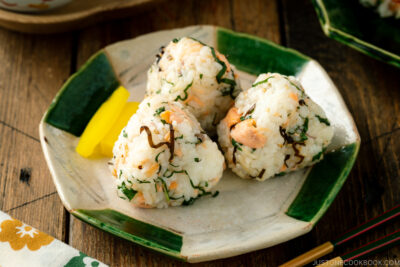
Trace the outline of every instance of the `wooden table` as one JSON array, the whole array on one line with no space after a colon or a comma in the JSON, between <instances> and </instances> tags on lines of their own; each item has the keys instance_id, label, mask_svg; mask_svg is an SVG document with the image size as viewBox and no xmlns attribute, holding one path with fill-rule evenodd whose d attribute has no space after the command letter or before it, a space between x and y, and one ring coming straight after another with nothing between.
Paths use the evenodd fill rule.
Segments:
<instances>
[{"instance_id":1,"label":"wooden table","mask_svg":"<svg viewBox=\"0 0 400 267\"><path fill-rule=\"evenodd\" d=\"M151 251L96 229L71 216L63 207L55 189L42 153L39 141L38 125L42 115L65 80L73 73L97 50L111 43L154 31L196 24L214 24L266 38L298 50L319 61L337 85L357 124L362 140L361 149L356 163L347 181L326 214L309 234L274 247L227 259L204 263L198 266L275 266L325 241L333 239L348 229L400 203L400 141L400 69L377 61L324 36L309 0L255 0L251 1L239 0L190 0L184 1L170 0L144 13L133 15L129 18L101 24L75 32L46 36L21 34L0 29L0 209L21 220L56 237L89 255L113 266L176 266L182 263ZM400 228L398 220L362 237L324 259L338 255ZM400 259L400 247L381 252L371 259Z\"/></svg>"}]
</instances>

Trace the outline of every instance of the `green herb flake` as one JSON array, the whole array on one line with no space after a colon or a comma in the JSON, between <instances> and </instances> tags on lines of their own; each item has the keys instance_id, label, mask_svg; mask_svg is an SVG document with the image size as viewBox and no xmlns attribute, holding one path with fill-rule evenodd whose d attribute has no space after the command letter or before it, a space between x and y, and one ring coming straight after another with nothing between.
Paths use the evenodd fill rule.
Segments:
<instances>
[{"instance_id":1,"label":"green herb flake","mask_svg":"<svg viewBox=\"0 0 400 267\"><path fill-rule=\"evenodd\" d=\"M173 86L175 86L175 84L165 79L161 79L164 81L169 84Z\"/></svg>"},{"instance_id":2,"label":"green herb flake","mask_svg":"<svg viewBox=\"0 0 400 267\"><path fill-rule=\"evenodd\" d=\"M223 96L228 95L230 95L232 99L235 99L235 96L233 95L235 86L236 86L236 81L232 79L224 78L222 78L225 73L227 69L227 67L224 61L220 60L217 56L214 48L206 45L206 44L194 38L190 37L193 40L198 42L203 45L210 48L213 57L217 63L219 63L222 67L221 69L216 76L216 79L218 83L225 83L231 85L228 91L224 90L221 92ZM232 70L232 74L234 78L234 76L233 69Z\"/></svg>"},{"instance_id":3,"label":"green herb flake","mask_svg":"<svg viewBox=\"0 0 400 267\"><path fill-rule=\"evenodd\" d=\"M174 140L183 139L183 133L181 136L173 138L176 139Z\"/></svg>"},{"instance_id":4,"label":"green herb flake","mask_svg":"<svg viewBox=\"0 0 400 267\"><path fill-rule=\"evenodd\" d=\"M197 141L194 142L186 141L185 144L192 144L197 145L203 142L200 138L197 137Z\"/></svg>"},{"instance_id":5,"label":"green herb flake","mask_svg":"<svg viewBox=\"0 0 400 267\"><path fill-rule=\"evenodd\" d=\"M288 82L298 90L300 91L304 91L301 89L295 84L287 77L284 77Z\"/></svg>"},{"instance_id":6,"label":"green herb flake","mask_svg":"<svg viewBox=\"0 0 400 267\"><path fill-rule=\"evenodd\" d=\"M177 165L175 165L171 163L168 164L176 168L176 167L180 167Z\"/></svg>"},{"instance_id":7,"label":"green herb flake","mask_svg":"<svg viewBox=\"0 0 400 267\"><path fill-rule=\"evenodd\" d=\"M168 203L170 200L170 198L168 193L169 193L167 186L165 182L162 178L158 177L157 180L161 182L164 194L167 201Z\"/></svg>"},{"instance_id":8,"label":"green herb flake","mask_svg":"<svg viewBox=\"0 0 400 267\"><path fill-rule=\"evenodd\" d=\"M162 176L166 178L170 178L174 175L173 174L177 173L177 174L181 173L185 173L188 177L188 174L186 170L174 171L176 170L172 171L167 169L163 174ZM168 171L170 171L169 175L168 173L167 175Z\"/></svg>"},{"instance_id":9,"label":"green herb flake","mask_svg":"<svg viewBox=\"0 0 400 267\"><path fill-rule=\"evenodd\" d=\"M245 116L241 116L240 118L240 121L244 121L245 120L250 119L253 117L251 116L247 116L249 115Z\"/></svg>"},{"instance_id":10,"label":"green herb flake","mask_svg":"<svg viewBox=\"0 0 400 267\"><path fill-rule=\"evenodd\" d=\"M239 146L242 146L242 144L237 142L232 138L231 142L233 143L231 144L239 150L242 151L242 148Z\"/></svg>"},{"instance_id":11,"label":"green herb flake","mask_svg":"<svg viewBox=\"0 0 400 267\"><path fill-rule=\"evenodd\" d=\"M237 98L234 96L234 92L236 84L235 80L224 78L220 80L222 81L222 82L227 84L231 86L227 87L226 87L221 90L220 89L222 96L228 96L228 95L233 99ZM233 71L232 72L233 74Z\"/></svg>"},{"instance_id":12,"label":"green herb flake","mask_svg":"<svg viewBox=\"0 0 400 267\"><path fill-rule=\"evenodd\" d=\"M284 77L288 82L298 90L301 92L301 97L304 98L304 90L303 90L291 81L288 77Z\"/></svg>"},{"instance_id":13,"label":"green herb flake","mask_svg":"<svg viewBox=\"0 0 400 267\"><path fill-rule=\"evenodd\" d=\"M315 115L318 119L320 123L323 123L327 125L328 126L330 126L330 123L328 119L326 118L324 118L318 115Z\"/></svg>"},{"instance_id":14,"label":"green herb flake","mask_svg":"<svg viewBox=\"0 0 400 267\"><path fill-rule=\"evenodd\" d=\"M136 179L138 183L142 184L145 183L150 183L152 182L144 180Z\"/></svg>"},{"instance_id":15,"label":"green herb flake","mask_svg":"<svg viewBox=\"0 0 400 267\"><path fill-rule=\"evenodd\" d=\"M189 205L193 204L195 200L203 196L212 194L210 193L212 192L206 192L204 188L202 186L198 185L194 185L194 184L187 171L185 170L175 171L171 171L167 169L164 173L163 176L165 178L170 178L175 173L182 173L186 174L193 189L197 189L201 192L200 193L196 198L191 198L188 200L184 200L182 204L183 205ZM161 180L164 185L165 183L165 182L161 177L157 178L157 179ZM166 198L168 196L168 199L167 199L169 202L170 197L166 194ZM182 195L181 197L177 198L172 198L175 199L179 199L183 197ZM167 175L167 172L170 171L171 173ZM166 192L168 193L168 191L166 187L165 188Z\"/></svg>"},{"instance_id":16,"label":"green herb flake","mask_svg":"<svg viewBox=\"0 0 400 267\"><path fill-rule=\"evenodd\" d=\"M168 197L172 200L178 200L184 198L183 194L182 196L178 197L174 197L170 196Z\"/></svg>"},{"instance_id":17,"label":"green herb flake","mask_svg":"<svg viewBox=\"0 0 400 267\"><path fill-rule=\"evenodd\" d=\"M188 97L188 95L187 90L192 86L193 82L193 81L189 84L188 84L184 90L184 96L183 98L179 95L176 97L174 101L176 101L180 100L185 101Z\"/></svg>"},{"instance_id":18,"label":"green herb flake","mask_svg":"<svg viewBox=\"0 0 400 267\"><path fill-rule=\"evenodd\" d=\"M213 47L209 47L211 50L213 56L216 62L219 63L222 67L220 71L218 73L216 77L218 83L221 83L222 81L222 77L226 71L227 67L225 63L226 62L221 61L216 55L215 49Z\"/></svg>"},{"instance_id":19,"label":"green herb flake","mask_svg":"<svg viewBox=\"0 0 400 267\"><path fill-rule=\"evenodd\" d=\"M308 140L308 138L306 134L308 130L308 126L309 120L307 116L304 121L304 122L301 133L300 134L301 140L299 141L303 141Z\"/></svg>"},{"instance_id":20,"label":"green herb flake","mask_svg":"<svg viewBox=\"0 0 400 267\"><path fill-rule=\"evenodd\" d=\"M268 82L269 79L274 78L276 77L273 76L271 76L263 80L256 83L252 84L252 87L255 87L261 84Z\"/></svg>"},{"instance_id":21,"label":"green herb flake","mask_svg":"<svg viewBox=\"0 0 400 267\"><path fill-rule=\"evenodd\" d=\"M157 190L157 185L156 180L153 179L154 183L155 192L159 192Z\"/></svg>"},{"instance_id":22,"label":"green herb flake","mask_svg":"<svg viewBox=\"0 0 400 267\"><path fill-rule=\"evenodd\" d=\"M149 102L147 103L148 107L150 107L150 103Z\"/></svg>"},{"instance_id":23,"label":"green herb flake","mask_svg":"<svg viewBox=\"0 0 400 267\"><path fill-rule=\"evenodd\" d=\"M158 175L160 173L162 168L161 164L160 163L157 173Z\"/></svg>"},{"instance_id":24,"label":"green herb flake","mask_svg":"<svg viewBox=\"0 0 400 267\"><path fill-rule=\"evenodd\" d=\"M326 148L323 148L320 152L313 156L312 161L315 161L320 159L323 154L326 150Z\"/></svg>"},{"instance_id":25,"label":"green herb flake","mask_svg":"<svg viewBox=\"0 0 400 267\"><path fill-rule=\"evenodd\" d=\"M201 80L203 78L203 74L201 74L199 76Z\"/></svg>"},{"instance_id":26,"label":"green herb flake","mask_svg":"<svg viewBox=\"0 0 400 267\"><path fill-rule=\"evenodd\" d=\"M196 198L191 198L188 200L184 200L182 204L183 206L187 206L191 205L195 202Z\"/></svg>"},{"instance_id":27,"label":"green herb flake","mask_svg":"<svg viewBox=\"0 0 400 267\"><path fill-rule=\"evenodd\" d=\"M175 38L171 41L174 43L178 43L179 41L179 39Z\"/></svg>"},{"instance_id":28,"label":"green herb flake","mask_svg":"<svg viewBox=\"0 0 400 267\"><path fill-rule=\"evenodd\" d=\"M123 136L124 138L128 138L128 134L126 132L124 128L123 131Z\"/></svg>"},{"instance_id":29,"label":"green herb flake","mask_svg":"<svg viewBox=\"0 0 400 267\"><path fill-rule=\"evenodd\" d=\"M162 119L161 118L161 123L165 125L166 124L168 123L164 120Z\"/></svg>"},{"instance_id":30,"label":"green herb flake","mask_svg":"<svg viewBox=\"0 0 400 267\"><path fill-rule=\"evenodd\" d=\"M121 169L119 173L119 178L121 178L123 172L122 171Z\"/></svg>"},{"instance_id":31,"label":"green herb flake","mask_svg":"<svg viewBox=\"0 0 400 267\"><path fill-rule=\"evenodd\" d=\"M224 88L220 90L222 95L223 96L227 96L231 94L231 88L229 87L224 87Z\"/></svg>"},{"instance_id":32,"label":"green herb flake","mask_svg":"<svg viewBox=\"0 0 400 267\"><path fill-rule=\"evenodd\" d=\"M121 186L118 186L118 190L119 188L123 194L130 200L128 201L131 201L137 193L137 191L130 188L127 188L125 184L125 182L122 182Z\"/></svg>"},{"instance_id":33,"label":"green herb flake","mask_svg":"<svg viewBox=\"0 0 400 267\"><path fill-rule=\"evenodd\" d=\"M160 94L161 93L161 89L160 89L156 91L156 94Z\"/></svg>"},{"instance_id":34,"label":"green herb flake","mask_svg":"<svg viewBox=\"0 0 400 267\"><path fill-rule=\"evenodd\" d=\"M200 162L201 160L198 158L194 158L195 163L196 162Z\"/></svg>"},{"instance_id":35,"label":"green herb flake","mask_svg":"<svg viewBox=\"0 0 400 267\"><path fill-rule=\"evenodd\" d=\"M158 159L161 153L165 152L165 150L164 150L160 152L156 155L155 160L158 164Z\"/></svg>"},{"instance_id":36,"label":"green herb flake","mask_svg":"<svg viewBox=\"0 0 400 267\"><path fill-rule=\"evenodd\" d=\"M165 111L165 107L164 106L159 108L155 111L155 112L153 116L159 115L163 112Z\"/></svg>"}]
</instances>

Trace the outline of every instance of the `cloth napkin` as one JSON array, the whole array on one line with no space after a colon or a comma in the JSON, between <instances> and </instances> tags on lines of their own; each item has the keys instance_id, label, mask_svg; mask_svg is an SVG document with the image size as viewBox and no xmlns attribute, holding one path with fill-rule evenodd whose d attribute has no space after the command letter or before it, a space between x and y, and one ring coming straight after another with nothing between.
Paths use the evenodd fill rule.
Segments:
<instances>
[{"instance_id":1,"label":"cloth napkin","mask_svg":"<svg viewBox=\"0 0 400 267\"><path fill-rule=\"evenodd\" d=\"M4 212L0 211L0 267L22 267L26 266L33 267L61 266L70 267L107 267L104 263L89 257L85 254L50 236L18 220L14 219Z\"/></svg>"}]
</instances>

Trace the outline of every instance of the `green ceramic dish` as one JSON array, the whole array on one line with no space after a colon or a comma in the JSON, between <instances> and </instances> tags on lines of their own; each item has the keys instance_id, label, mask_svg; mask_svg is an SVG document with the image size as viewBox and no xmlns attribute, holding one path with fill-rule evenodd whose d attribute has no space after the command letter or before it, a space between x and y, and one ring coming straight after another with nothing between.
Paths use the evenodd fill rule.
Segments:
<instances>
[{"instance_id":1,"label":"green ceramic dish","mask_svg":"<svg viewBox=\"0 0 400 267\"><path fill-rule=\"evenodd\" d=\"M263 39L212 26L195 26L186 28L152 33L108 46L97 53L74 75L65 83L41 121L40 128L41 141L45 156L62 202L69 211L78 218L110 233L171 256L190 262L196 262L233 256L281 243L310 231L331 204L347 177L357 156L360 140L356 127L338 91L322 67L315 61L293 50L282 47ZM152 63L160 46L182 36L191 36L213 46L226 55L236 67L243 87L248 88L254 80L256 75L263 72L277 72L295 76L301 81L310 97L323 107L335 131L333 141L324 160L313 167L262 182L242 180L228 170L216 188L221 193L215 198L202 198L190 207L174 207L166 209L143 209L131 207L130 203L117 197L113 179L107 167L108 158L91 160L80 157L75 151L80 135L93 114L109 95L122 83L131 93L130 101L141 101L144 95L147 70Z\"/></svg>"},{"instance_id":2,"label":"green ceramic dish","mask_svg":"<svg viewBox=\"0 0 400 267\"><path fill-rule=\"evenodd\" d=\"M311 0L314 6L323 30L326 35L374 58L378 59L395 66L400 67L400 19L388 18L382 18L371 9L362 6L358 0Z\"/></svg>"}]
</instances>

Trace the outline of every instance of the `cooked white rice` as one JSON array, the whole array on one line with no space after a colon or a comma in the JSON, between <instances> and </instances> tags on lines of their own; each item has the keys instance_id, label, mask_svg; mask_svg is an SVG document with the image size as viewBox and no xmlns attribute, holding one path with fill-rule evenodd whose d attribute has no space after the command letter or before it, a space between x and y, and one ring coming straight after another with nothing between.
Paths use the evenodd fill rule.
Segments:
<instances>
[{"instance_id":1,"label":"cooked white rice","mask_svg":"<svg viewBox=\"0 0 400 267\"><path fill-rule=\"evenodd\" d=\"M361 4L367 7L374 7L381 17L389 17L393 16L396 18L400 18L400 2L397 0L360 0Z\"/></svg>"},{"instance_id":2,"label":"cooked white rice","mask_svg":"<svg viewBox=\"0 0 400 267\"><path fill-rule=\"evenodd\" d=\"M175 39L169 43L167 47L160 49L160 53L157 57L157 61L152 65L148 72L147 95L154 95L159 94L164 96L166 100L173 101L177 101L189 107L190 110L199 121L204 130L214 135L216 126L220 120L224 117L228 109L232 106L235 97L239 94L240 90L232 67L224 56L214 49L198 41L191 38L184 37L179 40Z\"/></svg>"},{"instance_id":3,"label":"cooked white rice","mask_svg":"<svg viewBox=\"0 0 400 267\"><path fill-rule=\"evenodd\" d=\"M219 143L223 149L230 168L239 176L246 179L256 179L261 181L271 177L311 165L322 159L324 151L333 137L333 130L323 110L307 96L299 82L293 77L289 77L274 73L260 74L249 90L244 91L236 98L235 106L230 109L227 115L218 126Z\"/></svg>"},{"instance_id":4,"label":"cooked white rice","mask_svg":"<svg viewBox=\"0 0 400 267\"><path fill-rule=\"evenodd\" d=\"M148 208L155 207L160 208L189 204L199 197L210 194L212 189L218 182L222 175L224 167L224 158L217 146L204 132L194 116L188 112L184 106L176 102L166 102L164 98L159 96L153 96L145 99L140 105L137 113L133 115L128 124L121 133L113 149L112 172L115 177L119 196L129 201L135 206Z\"/></svg>"}]
</instances>

